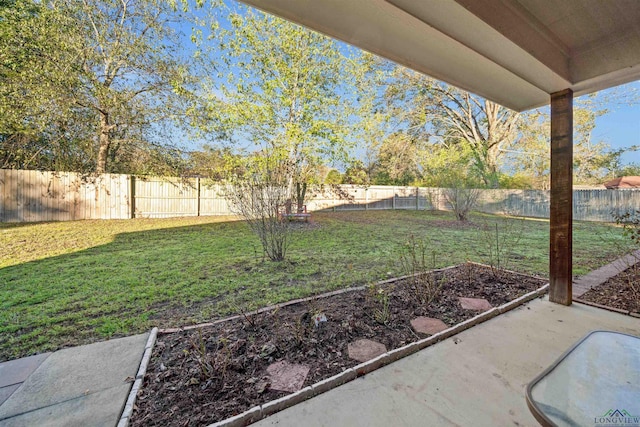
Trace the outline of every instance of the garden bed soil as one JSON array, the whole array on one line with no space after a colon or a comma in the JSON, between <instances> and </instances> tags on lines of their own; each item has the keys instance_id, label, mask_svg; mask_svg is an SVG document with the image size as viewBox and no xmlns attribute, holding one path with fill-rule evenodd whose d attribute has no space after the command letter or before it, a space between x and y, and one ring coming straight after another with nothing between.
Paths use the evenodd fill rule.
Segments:
<instances>
[{"instance_id":1,"label":"garden bed soil","mask_svg":"<svg viewBox=\"0 0 640 427\"><path fill-rule=\"evenodd\" d=\"M579 300L634 313L640 313L640 261L612 278L588 291L579 298Z\"/></svg>"},{"instance_id":2,"label":"garden bed soil","mask_svg":"<svg viewBox=\"0 0 640 427\"><path fill-rule=\"evenodd\" d=\"M289 393L271 389L266 367L275 362L284 361L309 367L309 372L304 382L305 387L337 374L360 363L348 357L348 344L360 339L374 340L385 345L388 351L429 336L413 332L410 321L420 315L440 319L449 327L474 317L479 312L462 309L458 297L483 298L496 307L537 289L547 283L544 279L508 272L495 273L489 268L471 263L435 272L419 286L411 277L366 288L285 306L271 311L251 314L210 326L163 334L159 334L131 420L132 426L204 426L241 413L253 407L284 396ZM429 305L418 302L424 295L424 283L441 285L440 291ZM313 316L323 313L327 320L316 327ZM384 300L388 300L388 310L384 309Z\"/></svg>"}]
</instances>

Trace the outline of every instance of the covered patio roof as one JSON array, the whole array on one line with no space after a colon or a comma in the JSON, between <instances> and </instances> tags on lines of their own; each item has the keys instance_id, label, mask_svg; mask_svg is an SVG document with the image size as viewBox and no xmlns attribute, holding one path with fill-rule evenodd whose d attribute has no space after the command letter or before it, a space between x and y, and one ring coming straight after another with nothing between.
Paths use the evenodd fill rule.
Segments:
<instances>
[{"instance_id":1,"label":"covered patio roof","mask_svg":"<svg viewBox=\"0 0 640 427\"><path fill-rule=\"evenodd\" d=\"M306 0L241 0L246 3L356 46L515 110L522 111L551 103L551 183L549 268L551 301L567 305L572 303L573 97L640 79L640 1L633 0Z\"/></svg>"},{"instance_id":2,"label":"covered patio roof","mask_svg":"<svg viewBox=\"0 0 640 427\"><path fill-rule=\"evenodd\" d=\"M521 111L548 104L549 94L569 89L577 96L640 79L640 2L633 0L602 1L598 0L363 0L242 0L250 5L300 24L486 98L517 111Z\"/></svg>"}]
</instances>

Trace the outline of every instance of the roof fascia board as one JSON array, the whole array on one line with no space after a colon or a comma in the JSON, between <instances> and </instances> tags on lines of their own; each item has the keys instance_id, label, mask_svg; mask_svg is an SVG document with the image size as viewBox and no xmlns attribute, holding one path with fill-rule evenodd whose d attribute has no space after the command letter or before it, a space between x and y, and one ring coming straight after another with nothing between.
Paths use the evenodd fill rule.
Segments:
<instances>
[{"instance_id":1,"label":"roof fascia board","mask_svg":"<svg viewBox=\"0 0 640 427\"><path fill-rule=\"evenodd\" d=\"M640 79L640 62L639 64L621 69L589 79L581 81L571 87L575 97L610 88L635 81Z\"/></svg>"}]
</instances>

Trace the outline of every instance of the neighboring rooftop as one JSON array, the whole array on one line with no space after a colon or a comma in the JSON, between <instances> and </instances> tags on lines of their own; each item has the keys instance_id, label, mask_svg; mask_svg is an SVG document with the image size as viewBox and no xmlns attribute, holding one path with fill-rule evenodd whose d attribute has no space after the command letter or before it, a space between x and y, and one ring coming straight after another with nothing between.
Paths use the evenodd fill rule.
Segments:
<instances>
[{"instance_id":1,"label":"neighboring rooftop","mask_svg":"<svg viewBox=\"0 0 640 427\"><path fill-rule=\"evenodd\" d=\"M640 188L640 176L624 176L605 182L603 185L608 189L631 188Z\"/></svg>"}]
</instances>

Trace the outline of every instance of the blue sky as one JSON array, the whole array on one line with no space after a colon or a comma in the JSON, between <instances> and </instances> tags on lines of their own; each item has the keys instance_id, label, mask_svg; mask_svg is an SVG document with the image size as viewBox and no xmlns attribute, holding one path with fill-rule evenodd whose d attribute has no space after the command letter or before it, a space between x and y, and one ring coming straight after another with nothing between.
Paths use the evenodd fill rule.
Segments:
<instances>
[{"instance_id":1,"label":"blue sky","mask_svg":"<svg viewBox=\"0 0 640 427\"><path fill-rule=\"evenodd\" d=\"M640 80L632 83L604 91L600 93L605 98L610 97L614 102L604 105L610 112L596 119L596 126L592 134L592 142L596 143L601 141L609 145L612 149L627 148L635 145L640 146ZM622 160L624 164L633 163L640 163L640 151L624 153ZM185 44L190 45L188 39L191 32L191 25L185 25L180 28L184 35ZM245 7L234 1L224 0L226 4L236 9ZM635 94L635 105L621 102L620 99L633 99ZM345 43L338 42L339 47Z\"/></svg>"},{"instance_id":2,"label":"blue sky","mask_svg":"<svg viewBox=\"0 0 640 427\"><path fill-rule=\"evenodd\" d=\"M596 120L596 127L593 132L592 139L594 142L603 141L608 144L614 149L628 147L635 145L640 145L640 98L635 105L608 105L610 112ZM624 93L640 92L640 82L638 81L612 89ZM623 157L623 163L640 163L640 151L625 153Z\"/></svg>"}]
</instances>

